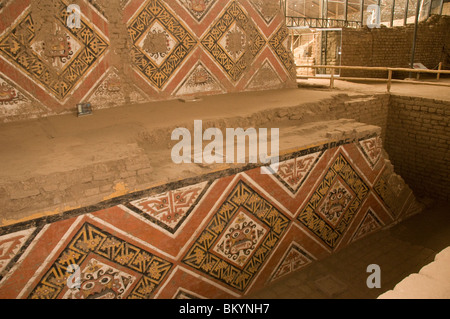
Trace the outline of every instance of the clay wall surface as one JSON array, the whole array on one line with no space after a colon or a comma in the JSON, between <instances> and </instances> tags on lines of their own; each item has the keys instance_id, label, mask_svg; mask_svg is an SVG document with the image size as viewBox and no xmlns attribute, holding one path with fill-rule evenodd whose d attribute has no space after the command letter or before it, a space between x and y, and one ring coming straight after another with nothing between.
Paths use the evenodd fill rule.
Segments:
<instances>
[{"instance_id":1,"label":"clay wall surface","mask_svg":"<svg viewBox=\"0 0 450 319\"><path fill-rule=\"evenodd\" d=\"M390 99L389 116L388 115L386 148L398 174L402 176L413 189L415 193L446 201L450 200L450 169L448 164L450 159L450 102L413 97L397 96L393 95Z\"/></svg>"},{"instance_id":2,"label":"clay wall surface","mask_svg":"<svg viewBox=\"0 0 450 319\"><path fill-rule=\"evenodd\" d=\"M382 26L381 28L343 29L342 36L342 65L350 66L389 67L410 68L414 26L410 24L406 26L401 26L389 28ZM427 20L419 23L417 37L415 57L415 62L421 63L429 69L435 69L441 61L447 66L450 49L450 16L432 16ZM342 70L342 76L379 77L383 77L387 78L387 72L354 70ZM407 77L409 74L399 73L394 73L394 77Z\"/></svg>"}]
</instances>

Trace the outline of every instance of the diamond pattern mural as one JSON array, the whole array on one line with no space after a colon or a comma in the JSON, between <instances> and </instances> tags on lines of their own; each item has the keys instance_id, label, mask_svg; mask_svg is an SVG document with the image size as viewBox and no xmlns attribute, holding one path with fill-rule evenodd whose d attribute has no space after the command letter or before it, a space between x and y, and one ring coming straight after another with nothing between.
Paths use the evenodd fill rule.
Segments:
<instances>
[{"instance_id":1,"label":"diamond pattern mural","mask_svg":"<svg viewBox=\"0 0 450 319\"><path fill-rule=\"evenodd\" d=\"M199 184L193 185L164 193L155 195L130 202L127 207L143 216L156 225L172 233L176 232L187 218L194 208L196 204L206 191L208 182L204 182Z\"/></svg>"},{"instance_id":2,"label":"diamond pattern mural","mask_svg":"<svg viewBox=\"0 0 450 319\"><path fill-rule=\"evenodd\" d=\"M228 285L241 291L246 289L255 275L276 245L289 223L289 219L285 216L271 204L243 182L239 182L200 235L183 259L184 263Z\"/></svg>"},{"instance_id":3,"label":"diamond pattern mural","mask_svg":"<svg viewBox=\"0 0 450 319\"><path fill-rule=\"evenodd\" d=\"M279 0L250 0L250 2L256 9L260 15L264 20L269 25L280 12L281 10L281 1Z\"/></svg>"},{"instance_id":4,"label":"diamond pattern mural","mask_svg":"<svg viewBox=\"0 0 450 319\"><path fill-rule=\"evenodd\" d=\"M60 101L73 91L75 87L82 79L104 55L108 47L108 40L88 21L81 19L81 27L72 29L66 26L67 14L67 5L61 0L58 4L58 10L53 22L54 30L49 30L43 39L38 39L35 33L35 23L30 9L23 15L17 21L0 39L0 54L11 63L30 77L36 83L45 87L49 93Z\"/></svg>"},{"instance_id":5,"label":"diamond pattern mural","mask_svg":"<svg viewBox=\"0 0 450 319\"><path fill-rule=\"evenodd\" d=\"M336 246L365 199L368 195L369 189L367 185L349 163L343 154L339 154L326 173L325 177L307 203L305 207L300 213L297 218L301 223L309 229L320 239L332 249Z\"/></svg>"},{"instance_id":6,"label":"diamond pattern mural","mask_svg":"<svg viewBox=\"0 0 450 319\"><path fill-rule=\"evenodd\" d=\"M90 208L69 211L52 220L43 218L16 225L0 227L0 298L64 299L189 298L232 298L241 297L293 272L307 267L335 250L360 239L410 214L415 202L410 190L396 175L382 153L377 165L373 167L367 165L359 147L359 141L340 141L333 146L325 144L283 155L279 176L262 175L259 167L241 171L227 170L126 195ZM298 189L301 184L300 190L292 193L287 188ZM378 177L373 184L373 173Z\"/></svg>"},{"instance_id":7,"label":"diamond pattern mural","mask_svg":"<svg viewBox=\"0 0 450 319\"><path fill-rule=\"evenodd\" d=\"M101 202L94 206L75 209L52 216L33 219L0 227L0 298L26 299L239 298L308 265L340 248L416 211L412 193L384 156L380 138L374 133L357 141L341 140L282 155L278 172L272 176L262 175L260 168L227 169L143 190ZM126 0L114 3L118 6L117 15L111 19L111 9L94 0L79 2L82 11L80 28L70 28L66 25L68 0L42 1L56 4L55 11L40 10L45 19L37 18L36 7L27 2L12 0L0 12L1 21L12 21L9 26L0 23L0 115L12 106L19 106L16 110L28 109L34 100L41 101L47 110L58 112L66 111L81 101L90 100L98 108L190 95L214 94L276 88L295 83L295 66L289 50L289 36L286 28L277 16L279 1L248 0L220 2L216 0ZM38 31L44 22L50 29L44 35Z\"/></svg>"},{"instance_id":8,"label":"diamond pattern mural","mask_svg":"<svg viewBox=\"0 0 450 319\"><path fill-rule=\"evenodd\" d=\"M106 232L90 224L86 223L74 237L33 290L28 297L32 299L52 299L57 297L79 299L95 299L104 297L109 299L136 298L140 299L149 297L163 280L172 267L171 263ZM69 265L79 264L81 269L79 288L68 286L69 275L68 271Z\"/></svg>"},{"instance_id":9,"label":"diamond pattern mural","mask_svg":"<svg viewBox=\"0 0 450 319\"><path fill-rule=\"evenodd\" d=\"M203 46L211 55L233 81L237 81L252 63L256 56L266 44L265 39L245 13L240 5L236 2L232 2L225 11L203 38L201 42Z\"/></svg>"},{"instance_id":10,"label":"diamond pattern mural","mask_svg":"<svg viewBox=\"0 0 450 319\"><path fill-rule=\"evenodd\" d=\"M271 277L270 281L274 281L285 276L310 264L314 261L314 257L312 257L309 253L305 252L303 248L299 245L297 243L293 242L286 252L281 260L280 264L275 270Z\"/></svg>"},{"instance_id":11,"label":"diamond pattern mural","mask_svg":"<svg viewBox=\"0 0 450 319\"><path fill-rule=\"evenodd\" d=\"M201 22L205 16L210 10L213 6L219 2L218 0L176 0L199 22Z\"/></svg>"},{"instance_id":12,"label":"diamond pattern mural","mask_svg":"<svg viewBox=\"0 0 450 319\"><path fill-rule=\"evenodd\" d=\"M196 40L182 23L178 21L172 12L160 1L148 1L138 14L131 22L128 27L128 31L133 45L132 52L132 63L144 77L148 79L152 85L160 89L168 82L170 78L183 61L192 50L196 44Z\"/></svg>"},{"instance_id":13,"label":"diamond pattern mural","mask_svg":"<svg viewBox=\"0 0 450 319\"><path fill-rule=\"evenodd\" d=\"M30 102L7 112L0 112L1 117L10 117L25 109L31 114L66 111L81 102L90 102L94 109L100 109L124 105L130 102L142 103L156 100L165 100L187 95L210 95L255 90L275 89L295 86L295 73L293 69L293 58L288 52L288 38L285 28L280 28L285 20L276 18L281 15L279 2L253 0L247 2L229 1L225 4L215 0L175 0L171 1L153 0L126 0L108 5L104 1L92 0L80 3L80 28L67 26L69 0L46 0L38 7L34 2L26 4L18 0L11 0L8 6L14 14L13 23L0 31L0 62L4 75L15 83L15 92L28 91L42 105L37 112L29 112ZM99 94L92 94L92 89L105 79L105 71L109 78L105 84L118 78L133 90L134 95L124 98L119 86L113 91L99 93L107 98L96 98ZM0 102L17 101L24 95L14 97L5 91L4 97L0 98ZM6 14L4 9L0 15Z\"/></svg>"}]
</instances>

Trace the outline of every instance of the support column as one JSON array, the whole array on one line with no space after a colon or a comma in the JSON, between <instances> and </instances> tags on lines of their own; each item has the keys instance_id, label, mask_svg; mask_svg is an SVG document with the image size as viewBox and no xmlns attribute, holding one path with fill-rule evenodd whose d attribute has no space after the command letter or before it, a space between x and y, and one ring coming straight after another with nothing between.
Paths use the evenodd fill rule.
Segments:
<instances>
[{"instance_id":1,"label":"support column","mask_svg":"<svg viewBox=\"0 0 450 319\"><path fill-rule=\"evenodd\" d=\"M345 26L347 26L348 14L348 0L345 0L344 15Z\"/></svg>"},{"instance_id":2,"label":"support column","mask_svg":"<svg viewBox=\"0 0 450 319\"><path fill-rule=\"evenodd\" d=\"M413 38L413 44L411 58L410 68L413 68L414 64L415 56L416 44L418 25L419 15L421 6L421 2L425 0L418 0L417 3L415 17L415 22ZM411 71L409 77L411 78Z\"/></svg>"},{"instance_id":3,"label":"support column","mask_svg":"<svg viewBox=\"0 0 450 319\"><path fill-rule=\"evenodd\" d=\"M364 16L364 0L361 0L360 12L360 16L361 28L364 24L363 20Z\"/></svg>"},{"instance_id":4,"label":"support column","mask_svg":"<svg viewBox=\"0 0 450 319\"><path fill-rule=\"evenodd\" d=\"M395 0L392 0L391 16L390 25L390 27L393 27L393 23L395 14Z\"/></svg>"},{"instance_id":5,"label":"support column","mask_svg":"<svg viewBox=\"0 0 450 319\"><path fill-rule=\"evenodd\" d=\"M432 4L433 0L429 0L429 6L427 14L427 18L430 17L432 8Z\"/></svg>"},{"instance_id":6,"label":"support column","mask_svg":"<svg viewBox=\"0 0 450 319\"><path fill-rule=\"evenodd\" d=\"M408 16L409 4L409 0L406 0L405 2L405 6L404 21L404 25L408 24L407 23Z\"/></svg>"}]
</instances>

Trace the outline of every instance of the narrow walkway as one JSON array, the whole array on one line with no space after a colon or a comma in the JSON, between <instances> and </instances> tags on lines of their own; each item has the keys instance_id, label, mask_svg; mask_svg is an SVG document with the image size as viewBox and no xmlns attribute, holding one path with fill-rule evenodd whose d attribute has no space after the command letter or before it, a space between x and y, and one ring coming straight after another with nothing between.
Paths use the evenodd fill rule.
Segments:
<instances>
[{"instance_id":1,"label":"narrow walkway","mask_svg":"<svg viewBox=\"0 0 450 319\"><path fill-rule=\"evenodd\" d=\"M334 83L336 89L332 90L329 89L330 82L330 78L318 79L314 79L300 79L297 81L300 88L321 88L332 91L350 91L367 94L386 93L387 89L387 83L383 82L363 81L347 81L336 79ZM418 84L400 83L396 82L392 83L391 94L406 96L410 96L435 99L444 100L450 100L450 86L445 86ZM442 77L438 83L450 83L450 78L446 77ZM436 79L429 79L429 75L428 77L421 76L423 80L429 82L437 82Z\"/></svg>"},{"instance_id":2,"label":"narrow walkway","mask_svg":"<svg viewBox=\"0 0 450 319\"><path fill-rule=\"evenodd\" d=\"M391 228L372 234L328 257L290 275L276 283L248 297L250 299L374 299L387 291L392 289L405 278L411 274L416 273L424 266L434 261L435 255L450 245L450 216L447 203L437 203L425 211ZM371 273L367 273L367 267L372 264L378 264L381 269L381 288L368 289L366 282Z\"/></svg>"}]
</instances>

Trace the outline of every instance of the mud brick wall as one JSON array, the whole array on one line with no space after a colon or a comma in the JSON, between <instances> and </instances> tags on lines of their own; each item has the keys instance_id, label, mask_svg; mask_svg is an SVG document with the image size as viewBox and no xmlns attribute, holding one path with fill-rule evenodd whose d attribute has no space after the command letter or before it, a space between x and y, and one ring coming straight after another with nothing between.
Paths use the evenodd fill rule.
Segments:
<instances>
[{"instance_id":1,"label":"mud brick wall","mask_svg":"<svg viewBox=\"0 0 450 319\"><path fill-rule=\"evenodd\" d=\"M266 0L241 0L231 1L209 0L128 0L72 0L14 0L3 2L0 8L0 95L0 122L39 117L76 111L76 103L89 102L96 109L154 101L224 93L272 89L295 86L295 70L293 56L290 50L288 33L280 6L280 1ZM70 28L67 24L69 3L79 5L82 14L80 28Z\"/></svg>"},{"instance_id":2,"label":"mud brick wall","mask_svg":"<svg viewBox=\"0 0 450 319\"><path fill-rule=\"evenodd\" d=\"M414 25L403 26L390 28L384 27L371 29L367 28L359 29L344 29L342 33L343 40L342 55L342 65L349 66L392 67L410 68L412 46ZM423 64L430 69L436 68L439 62L445 62L446 56L444 50L449 53L450 47L450 16L431 16L428 20L419 23L416 46L415 61ZM373 71L347 70L342 70L342 76L377 77L387 77L387 72ZM407 77L409 74L394 72L393 77Z\"/></svg>"},{"instance_id":3,"label":"mud brick wall","mask_svg":"<svg viewBox=\"0 0 450 319\"><path fill-rule=\"evenodd\" d=\"M450 102L419 98L403 97L392 95L390 102L386 148L397 173L401 175L413 189L417 195L426 196L446 201L450 200Z\"/></svg>"}]
</instances>

